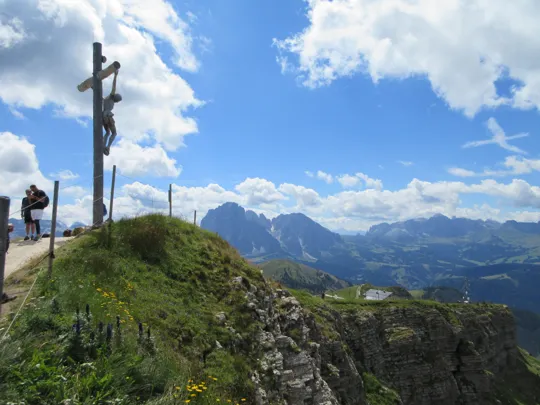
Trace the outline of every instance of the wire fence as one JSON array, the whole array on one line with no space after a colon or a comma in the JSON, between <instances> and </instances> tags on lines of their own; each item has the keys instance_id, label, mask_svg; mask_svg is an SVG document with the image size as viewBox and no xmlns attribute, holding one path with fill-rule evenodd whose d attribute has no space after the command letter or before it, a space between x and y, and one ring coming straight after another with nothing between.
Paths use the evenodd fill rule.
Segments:
<instances>
[{"instance_id":1,"label":"wire fence","mask_svg":"<svg viewBox=\"0 0 540 405\"><path fill-rule=\"evenodd\" d=\"M37 271L36 280L44 268L43 264L45 260L49 259L48 269L51 276L55 251L65 246L56 247L54 238L62 236L79 237L101 225L116 219L134 217L154 213L164 214L179 218L197 225L197 209L188 209L180 203L174 204L173 184L169 185L168 193L159 190L152 186L147 185L134 192L127 189L119 196L114 193L114 189L116 182L115 175L143 184L140 180L116 172L115 166L109 189L112 200L106 197L108 189L105 185L103 197L90 200L87 196L92 190L94 179L88 180L82 180L65 185L58 182L57 191L54 196L48 195L50 203L45 210L52 213L50 220L46 217L40 221L51 221L43 223L48 225L41 228L41 236L49 237L49 248L32 270ZM16 233L17 236L36 232L28 218L27 210L40 209L39 201L23 204L23 196L10 196L11 204L8 212L0 212L1 215L14 222L13 218L20 218L24 220L23 229ZM93 212L93 205L100 202L104 211L103 220L92 223L81 218L76 218L78 208L72 204L59 205L59 200L66 197L77 198L87 212ZM35 279L8 328L4 333L0 341L7 335L33 289L35 284ZM0 232L0 250L5 250L9 236ZM0 296L3 300L3 288L4 268L5 262L3 260L0 274ZM47 239L39 239L36 243L43 242ZM4 252L0 258L5 261ZM76 233L72 232L75 228L79 228ZM17 200L21 202L18 207ZM0 301L0 312L2 304Z\"/></svg>"},{"instance_id":2,"label":"wire fence","mask_svg":"<svg viewBox=\"0 0 540 405\"><path fill-rule=\"evenodd\" d=\"M174 184L171 184L169 190L173 189L169 203L167 191L161 191L150 185L145 184L139 179L116 172L115 176L145 185L136 191L127 189L120 195L114 193L113 204L113 215L109 212L111 204L110 192L114 180L109 185L105 185L103 197L97 200L88 201L88 195L92 193L94 178L83 180L74 181L67 180L68 185L60 181L59 194L59 199L72 198L78 200L78 206L71 204L63 204L58 206L57 233L60 237L64 230L72 229L74 224L78 227L89 226L90 221L86 218L77 216L78 212L84 212L88 217L88 212L92 213L92 208L95 202L102 199L104 207L104 218L108 220L133 217L154 213L159 213L176 217L197 224L196 208L189 209L179 201L175 201ZM8 218L24 220L24 212L39 204L39 201L35 201L23 208L22 202L25 196L11 196L11 206ZM44 218L40 221L42 226L42 234L49 234L52 227L50 208L53 196L49 195L51 203L44 213ZM16 229L14 234L20 236L25 233L25 229Z\"/></svg>"}]
</instances>

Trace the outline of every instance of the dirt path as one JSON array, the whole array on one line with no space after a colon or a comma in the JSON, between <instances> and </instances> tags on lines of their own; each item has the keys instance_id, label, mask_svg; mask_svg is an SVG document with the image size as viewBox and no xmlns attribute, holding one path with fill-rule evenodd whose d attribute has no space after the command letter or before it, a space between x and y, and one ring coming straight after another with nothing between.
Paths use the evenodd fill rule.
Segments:
<instances>
[{"instance_id":1,"label":"dirt path","mask_svg":"<svg viewBox=\"0 0 540 405\"><path fill-rule=\"evenodd\" d=\"M13 273L22 267L28 262L33 259L45 255L48 251L50 244L50 240L48 237L37 242L33 241L22 241L18 242L12 241L10 245L8 253L6 257L6 265L4 278L6 278ZM60 237L56 237L55 242L55 247L57 248L73 238Z\"/></svg>"}]
</instances>

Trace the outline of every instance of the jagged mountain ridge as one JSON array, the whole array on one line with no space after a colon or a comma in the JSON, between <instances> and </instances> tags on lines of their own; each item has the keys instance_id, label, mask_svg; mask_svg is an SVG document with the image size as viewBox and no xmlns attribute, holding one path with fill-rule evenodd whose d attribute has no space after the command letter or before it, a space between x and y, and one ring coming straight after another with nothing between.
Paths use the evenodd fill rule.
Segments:
<instances>
[{"instance_id":1,"label":"jagged mountain ridge","mask_svg":"<svg viewBox=\"0 0 540 405\"><path fill-rule=\"evenodd\" d=\"M302 214L281 215L271 220L232 203L227 203L207 213L201 223L202 227L219 234L253 262L258 263L273 259L291 259L353 283L369 283L382 286L400 285L409 289L418 289L434 285L441 276L459 269L504 263L540 264L540 224L509 221L504 223L458 218L449 218L439 214L429 218L415 219L391 224L385 223L373 226L366 234L341 236L323 227Z\"/></svg>"},{"instance_id":2,"label":"jagged mountain ridge","mask_svg":"<svg viewBox=\"0 0 540 405\"><path fill-rule=\"evenodd\" d=\"M201 227L217 233L238 249L240 253L248 257L267 256L284 258L291 257L311 261L315 261L329 254L329 250L344 243L341 236L323 227L303 214L298 213L281 215L271 220L267 219L263 214L258 215L251 210L247 210L235 203L226 203L214 209L210 210L201 222Z\"/></svg>"},{"instance_id":3,"label":"jagged mountain ridge","mask_svg":"<svg viewBox=\"0 0 540 405\"><path fill-rule=\"evenodd\" d=\"M471 236L478 238L491 233L495 236L501 232L519 232L529 234L540 235L540 223L520 223L516 221L508 221L501 223L491 220L475 220L454 217L450 218L441 214L437 214L429 218L421 218L393 223L382 223L371 227L364 237L372 239L383 239L399 241L428 238L457 238Z\"/></svg>"}]
</instances>

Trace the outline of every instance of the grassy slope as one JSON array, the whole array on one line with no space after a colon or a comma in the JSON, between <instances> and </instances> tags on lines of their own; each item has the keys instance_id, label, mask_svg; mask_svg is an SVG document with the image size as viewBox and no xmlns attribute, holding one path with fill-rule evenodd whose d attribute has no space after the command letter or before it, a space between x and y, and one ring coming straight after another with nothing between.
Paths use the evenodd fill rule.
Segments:
<instances>
[{"instance_id":1,"label":"grassy slope","mask_svg":"<svg viewBox=\"0 0 540 405\"><path fill-rule=\"evenodd\" d=\"M108 243L104 230L94 232L74 242L57 254L51 283L40 274L35 290L35 298L26 307L12 329L10 341L0 347L0 399L17 401L24 400L29 404L57 404L66 398L80 398L81 403L91 396L121 403L149 403L172 404L198 394L197 403L216 403L216 398L240 403L242 398L249 400L252 390L249 374L256 356L246 356L233 342L238 336L216 323L215 314L222 311L227 314L229 324L244 338L251 338L257 326L249 313L244 310L244 294L231 288L230 282L233 277L244 276L257 286L264 288L264 281L259 271L249 265L224 241L215 235L178 220L156 215L115 223L112 228L112 243ZM74 312L77 306L83 311L87 303L91 307L92 319L89 323L94 330L99 321L115 323L115 316L120 314L123 340L108 358L99 346L97 352L75 361L72 326ZM144 355L136 341L138 320L152 328L158 350L157 356ZM199 383L205 382L207 389L187 391L186 384L192 378ZM209 353L217 340L225 349ZM60 310L53 312L51 302L54 296ZM89 345L89 332L82 344Z\"/></svg>"},{"instance_id":2,"label":"grassy slope","mask_svg":"<svg viewBox=\"0 0 540 405\"><path fill-rule=\"evenodd\" d=\"M301 289L306 289L315 293L319 293L328 290L339 289L349 286L349 283L329 274L311 267L288 260L272 260L258 265L262 268L264 275L276 281L281 282L292 288Z\"/></svg>"}]
</instances>

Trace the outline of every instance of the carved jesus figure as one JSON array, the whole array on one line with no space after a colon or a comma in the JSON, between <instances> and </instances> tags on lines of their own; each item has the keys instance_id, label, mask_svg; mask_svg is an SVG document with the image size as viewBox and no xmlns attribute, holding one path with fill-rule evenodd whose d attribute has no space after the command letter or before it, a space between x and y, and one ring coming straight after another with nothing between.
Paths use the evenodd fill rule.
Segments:
<instances>
[{"instance_id":1,"label":"carved jesus figure","mask_svg":"<svg viewBox=\"0 0 540 405\"><path fill-rule=\"evenodd\" d=\"M114 105L122 100L122 96L116 93L116 83L118 74L118 70L115 71L111 93L103 99L103 114L102 118L103 122L103 126L105 130L104 141L104 154L108 156L112 145L116 137L117 133L113 111Z\"/></svg>"}]
</instances>

